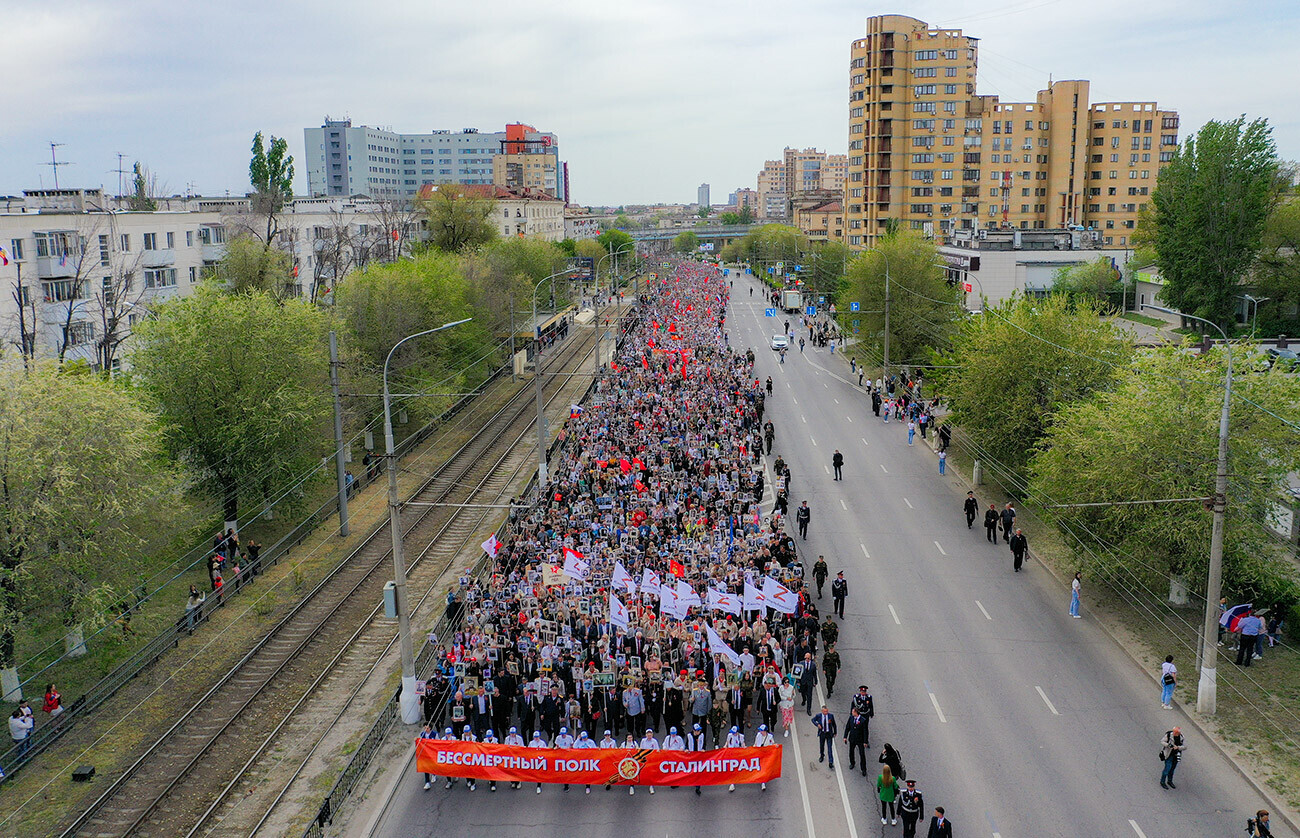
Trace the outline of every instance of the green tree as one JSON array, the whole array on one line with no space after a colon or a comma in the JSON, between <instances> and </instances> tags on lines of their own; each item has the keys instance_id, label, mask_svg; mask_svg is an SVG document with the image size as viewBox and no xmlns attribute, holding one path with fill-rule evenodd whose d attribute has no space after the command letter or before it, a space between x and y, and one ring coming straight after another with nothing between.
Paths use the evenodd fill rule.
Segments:
<instances>
[{"instance_id":1,"label":"green tree","mask_svg":"<svg viewBox=\"0 0 1300 838\"><path fill-rule=\"evenodd\" d=\"M495 202L473 193L456 184L443 184L417 202L425 215L431 244L442 251L450 253L459 252L482 246L497 238L496 226L490 218L495 212Z\"/></svg>"},{"instance_id":2,"label":"green tree","mask_svg":"<svg viewBox=\"0 0 1300 838\"><path fill-rule=\"evenodd\" d=\"M848 266L855 256L846 244L838 242L824 242L813 246L810 253L803 257L804 275L816 296L826 295L829 301L834 301L842 308L847 309L846 303L851 301L841 295L841 287L844 282ZM847 315L848 311L840 311L839 315Z\"/></svg>"},{"instance_id":3,"label":"green tree","mask_svg":"<svg viewBox=\"0 0 1300 838\"><path fill-rule=\"evenodd\" d=\"M15 366L0 367L0 551L0 668L15 666L15 639L22 628L57 617L68 627L95 623L96 615L112 607L138 575L142 557L162 547L179 532L178 523L188 515L178 473L165 457L157 417L118 381L97 376L60 373L54 365L37 365L28 373Z\"/></svg>"},{"instance_id":4,"label":"green tree","mask_svg":"<svg viewBox=\"0 0 1300 838\"><path fill-rule=\"evenodd\" d=\"M135 328L134 374L159 407L171 446L204 479L211 495L221 502L227 522L236 522L241 506L269 502L312 467L329 447L327 420L330 414L324 316L308 303L292 298L281 303L259 290L231 296L210 285L200 285L192 296L176 299L155 309L158 316L141 320Z\"/></svg>"},{"instance_id":5,"label":"green tree","mask_svg":"<svg viewBox=\"0 0 1300 838\"><path fill-rule=\"evenodd\" d=\"M982 315L965 318L952 341L952 347L936 359L936 392L943 394L951 410L951 420L969 434L984 456L1016 474L1022 474L1034 449L1052 421L1053 412L1112 385L1118 370L1128 364L1133 354L1132 342L1116 326L1099 318L1096 310L1085 301L1073 306L1065 297L1053 295L1041 300L1014 298L987 309Z\"/></svg>"},{"instance_id":6,"label":"green tree","mask_svg":"<svg viewBox=\"0 0 1300 838\"><path fill-rule=\"evenodd\" d=\"M1209 497L1215 484L1218 431L1225 367L1221 350L1203 358L1178 346L1141 354L1121 372L1113 389L1097 391L1087 400L1063 404L1050 425L1031 464L1031 495L1042 505ZM1282 496L1288 474L1300 468L1300 446L1295 445L1295 430L1255 405L1264 405L1293 422L1300 421L1300 381L1276 371L1239 376L1234 380L1229 471L1231 481L1225 534L1224 591L1237 602L1237 596L1269 603L1295 601L1295 574L1261 523ZM1084 563L1104 578L1131 589L1134 579L1156 591L1172 576L1194 581L1205 579L1212 517L1198 501L1173 503L1048 509Z\"/></svg>"},{"instance_id":7,"label":"green tree","mask_svg":"<svg viewBox=\"0 0 1300 838\"><path fill-rule=\"evenodd\" d=\"M613 227L625 230L634 226L631 220L624 214L620 211L614 220Z\"/></svg>"},{"instance_id":8,"label":"green tree","mask_svg":"<svg viewBox=\"0 0 1300 838\"><path fill-rule=\"evenodd\" d=\"M577 256L577 243L574 239L566 238L558 242L556 246L567 256Z\"/></svg>"},{"instance_id":9,"label":"green tree","mask_svg":"<svg viewBox=\"0 0 1300 838\"><path fill-rule=\"evenodd\" d=\"M213 278L232 293L263 292L278 300L286 298L292 278L292 270L289 254L266 245L250 235L241 235L229 240L224 254L217 264Z\"/></svg>"},{"instance_id":10,"label":"green tree","mask_svg":"<svg viewBox=\"0 0 1300 838\"><path fill-rule=\"evenodd\" d=\"M754 223L755 218L752 210L747 204L740 209L738 216L738 221L737 223L746 225Z\"/></svg>"},{"instance_id":11,"label":"green tree","mask_svg":"<svg viewBox=\"0 0 1300 838\"><path fill-rule=\"evenodd\" d=\"M294 169L292 155L288 154L287 140L270 136L269 148L264 145L263 135L260 131L255 134L252 146L252 156L249 169L251 185L253 189L252 204L253 212L267 216L264 244L270 246L278 229L277 216L287 202L292 200Z\"/></svg>"},{"instance_id":12,"label":"green tree","mask_svg":"<svg viewBox=\"0 0 1300 838\"><path fill-rule=\"evenodd\" d=\"M156 181L138 160L133 164L133 191L128 205L132 211L147 212L157 211L157 204L152 195L153 191L156 187Z\"/></svg>"},{"instance_id":13,"label":"green tree","mask_svg":"<svg viewBox=\"0 0 1300 838\"><path fill-rule=\"evenodd\" d=\"M1160 171L1153 196L1154 241L1160 273L1165 282L1163 298L1171 307L1214 321L1226 331L1231 330L1237 303L1238 286L1257 254L1265 224L1283 185L1279 176L1279 162L1267 120L1259 119L1247 123L1243 117L1229 122L1209 121L1175 153L1174 159Z\"/></svg>"},{"instance_id":14,"label":"green tree","mask_svg":"<svg viewBox=\"0 0 1300 838\"><path fill-rule=\"evenodd\" d=\"M717 217L720 223L728 226L741 224L742 222L739 213L727 212L723 212Z\"/></svg>"},{"instance_id":15,"label":"green tree","mask_svg":"<svg viewBox=\"0 0 1300 838\"><path fill-rule=\"evenodd\" d=\"M707 206L702 206L698 208L697 213L698 217L703 218L708 218L711 212L711 208Z\"/></svg>"},{"instance_id":16,"label":"green tree","mask_svg":"<svg viewBox=\"0 0 1300 838\"><path fill-rule=\"evenodd\" d=\"M1292 199L1279 203L1266 223L1261 250L1252 277L1257 292L1252 296L1267 298L1267 302L1260 304L1258 318L1260 335L1300 335L1300 288L1300 200Z\"/></svg>"},{"instance_id":17,"label":"green tree","mask_svg":"<svg viewBox=\"0 0 1300 838\"><path fill-rule=\"evenodd\" d=\"M1098 310L1113 310L1119 307L1122 291L1119 275L1108 256L1103 255L1093 261L1061 267L1055 271L1053 284L1051 291L1053 295L1062 295L1073 304L1086 304Z\"/></svg>"},{"instance_id":18,"label":"green tree","mask_svg":"<svg viewBox=\"0 0 1300 838\"><path fill-rule=\"evenodd\" d=\"M783 261L788 272L799 262L801 254L809 249L808 239L795 227L779 224L767 224L751 230L742 237L724 247L720 255L725 261L735 262L742 261L749 262L757 274L766 276L765 270L775 262Z\"/></svg>"},{"instance_id":19,"label":"green tree","mask_svg":"<svg viewBox=\"0 0 1300 838\"><path fill-rule=\"evenodd\" d=\"M598 236L596 240L608 255L621 250L631 253L631 246L635 241L631 235L617 228L611 228Z\"/></svg>"},{"instance_id":20,"label":"green tree","mask_svg":"<svg viewBox=\"0 0 1300 838\"><path fill-rule=\"evenodd\" d=\"M674 252L685 254L695 252L699 246L699 238L693 231L683 231L674 237L671 246Z\"/></svg>"},{"instance_id":21,"label":"green tree","mask_svg":"<svg viewBox=\"0 0 1300 838\"><path fill-rule=\"evenodd\" d=\"M886 268L889 279L890 365L921 363L928 357L931 350L945 348L953 335L960 312L954 289L947 283L934 241L907 231L881 238L876 248L861 255L850 264L842 292L849 300L861 302L862 338L883 348L885 326L883 313L886 307Z\"/></svg>"}]
</instances>

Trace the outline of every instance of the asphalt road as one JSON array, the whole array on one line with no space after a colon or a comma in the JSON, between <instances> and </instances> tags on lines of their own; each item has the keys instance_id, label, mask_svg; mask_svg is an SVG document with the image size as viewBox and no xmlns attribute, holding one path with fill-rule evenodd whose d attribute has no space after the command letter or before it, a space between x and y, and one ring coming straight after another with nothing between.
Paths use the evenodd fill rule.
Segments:
<instances>
[{"instance_id":1,"label":"asphalt road","mask_svg":"<svg viewBox=\"0 0 1300 838\"><path fill-rule=\"evenodd\" d=\"M873 762L883 742L894 743L930 807L943 805L959 836L1135 836L1148 838L1237 835L1261 803L1246 782L1197 733L1183 726L1189 747L1172 791L1160 788L1159 738L1181 715L1160 709L1159 691L1092 622L1085 602L1082 621L1068 617L1068 594L1032 561L1017 575L1005 544L988 545L981 530L967 531L961 505L966 488L956 477L938 475L936 458L923 444L907 447L905 424L881 425L838 352L793 348L782 366L767 345L786 317L766 318L759 291L749 298L746 280L737 280L728 327L734 348L755 348L759 378L773 377L776 390L769 404L776 431L773 453L785 456L793 468L792 506L806 498L813 511L808 540L799 544L810 562L824 553L832 571L844 570L851 589L838 647L844 664L831 705L842 721L854 687L868 684L877 704L869 757ZM832 773L816 760L816 738L799 715L797 740L784 740L783 777L764 792L754 789L659 790L658 794L546 789L469 793L463 785L424 792L411 763L401 766L373 833L384 836L509 836L548 826L622 838L709 835L901 836L901 826L882 826L871 780L848 772L844 753ZM845 456L844 481L831 480L830 458L837 447ZM983 505L1007 499L977 494ZM353 834L370 821L357 817ZM822 609L830 611L829 583Z\"/></svg>"}]
</instances>

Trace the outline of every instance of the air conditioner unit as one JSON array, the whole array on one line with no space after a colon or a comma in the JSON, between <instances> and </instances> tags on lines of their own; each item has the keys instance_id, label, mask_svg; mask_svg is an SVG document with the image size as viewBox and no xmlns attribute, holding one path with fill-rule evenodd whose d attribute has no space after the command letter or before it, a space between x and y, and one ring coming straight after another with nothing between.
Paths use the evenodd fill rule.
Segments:
<instances>
[{"instance_id":1,"label":"air conditioner unit","mask_svg":"<svg viewBox=\"0 0 1300 838\"><path fill-rule=\"evenodd\" d=\"M978 239L983 240L987 240L988 236L988 232L987 229L979 229L977 235Z\"/></svg>"}]
</instances>

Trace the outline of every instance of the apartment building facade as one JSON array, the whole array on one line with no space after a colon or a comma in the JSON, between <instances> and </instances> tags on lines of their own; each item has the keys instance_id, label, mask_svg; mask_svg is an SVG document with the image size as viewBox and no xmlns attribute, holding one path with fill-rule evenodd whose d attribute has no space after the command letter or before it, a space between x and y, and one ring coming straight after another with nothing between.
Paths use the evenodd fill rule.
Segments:
<instances>
[{"instance_id":1,"label":"apartment building facade","mask_svg":"<svg viewBox=\"0 0 1300 838\"><path fill-rule=\"evenodd\" d=\"M1084 228L1098 229L1103 247L1128 247L1139 212L1147 204L1160 167L1171 159L1178 142L1178 115L1152 101L1091 102L1089 81L1057 81L1030 102L1002 102L998 96L977 94L978 40L957 29L933 28L918 19L900 15L869 17L866 36L852 43L850 62L849 141L846 206L849 245L866 248L894 222L936 237L951 237L957 230Z\"/></svg>"},{"instance_id":2,"label":"apartment building facade","mask_svg":"<svg viewBox=\"0 0 1300 838\"><path fill-rule=\"evenodd\" d=\"M794 210L791 203L803 195L818 195L828 192L836 196L842 195L847 171L847 155L828 154L814 148L796 149L786 147L781 160L767 160L757 178L758 205L762 207L761 218L776 220L793 220Z\"/></svg>"},{"instance_id":3,"label":"apartment building facade","mask_svg":"<svg viewBox=\"0 0 1300 838\"><path fill-rule=\"evenodd\" d=\"M313 197L343 197L358 195L386 199L412 199L425 184L503 185L542 189L567 202L567 173L560 158L557 136L522 123L509 124L500 132L482 132L470 127L457 132L438 130L426 133L404 133L366 126L353 126L351 119L334 120L327 117L321 127L304 129L304 137L309 193ZM498 155L507 159L497 165ZM510 183L512 176L521 184Z\"/></svg>"}]
</instances>

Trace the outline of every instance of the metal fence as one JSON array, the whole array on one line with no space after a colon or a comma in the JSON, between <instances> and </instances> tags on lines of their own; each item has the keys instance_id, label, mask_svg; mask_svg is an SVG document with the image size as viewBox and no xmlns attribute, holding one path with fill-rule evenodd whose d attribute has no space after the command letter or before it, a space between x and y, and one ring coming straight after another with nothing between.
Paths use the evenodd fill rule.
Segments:
<instances>
[{"instance_id":1,"label":"metal fence","mask_svg":"<svg viewBox=\"0 0 1300 838\"><path fill-rule=\"evenodd\" d=\"M371 761L400 719L398 692L383 705L379 716L368 730L322 802L313 821L304 831L303 838L324 838L325 831L370 765ZM426 680L437 664L437 646L426 640L417 653L415 667L418 680ZM483 553L468 574L479 581L483 579L491 572L493 560ZM451 621L445 612L435 623L432 632L435 637L449 637L455 632ZM520 497L530 500L531 505L535 506L542 500L537 493L537 478L534 473ZM622 347L627 329L635 317L630 313L620 320L620 328L616 343L615 351ZM503 542L510 523L508 519L498 527L495 534ZM562 446L557 439L548 447L548 461ZM589 398L597 383L594 379L579 401L584 402ZM445 706L449 696L446 689L438 697L438 706Z\"/></svg>"},{"instance_id":2,"label":"metal fence","mask_svg":"<svg viewBox=\"0 0 1300 838\"><path fill-rule=\"evenodd\" d=\"M256 577L276 564L317 529L324 521L338 511L338 497L332 496L258 557L257 561L245 565L220 594L207 597L199 607L182 613L176 622L161 632L93 685L50 722L32 731L27 740L25 752L19 755L19 747L11 741L8 749L0 752L1 784L12 777L71 730L81 719L105 703L121 688L179 644L181 637L189 635L232 597L251 584ZM510 369L502 365L470 394L464 396L394 447L397 458L404 457L431 435L440 424L463 410L493 382ZM384 474L381 468L372 479L364 473L356 477L352 490L354 494Z\"/></svg>"}]
</instances>

